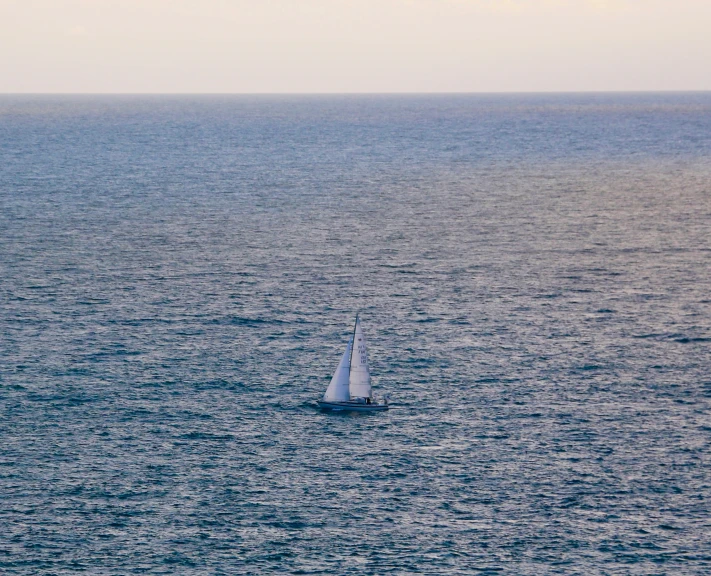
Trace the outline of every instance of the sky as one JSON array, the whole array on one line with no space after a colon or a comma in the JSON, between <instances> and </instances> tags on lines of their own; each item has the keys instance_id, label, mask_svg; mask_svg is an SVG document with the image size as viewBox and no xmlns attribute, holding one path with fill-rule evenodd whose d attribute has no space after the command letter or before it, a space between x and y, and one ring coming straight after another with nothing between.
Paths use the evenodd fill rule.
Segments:
<instances>
[{"instance_id":1,"label":"sky","mask_svg":"<svg viewBox=\"0 0 711 576\"><path fill-rule=\"evenodd\" d=\"M0 0L0 93L387 93L711 90L711 0Z\"/></svg>"}]
</instances>

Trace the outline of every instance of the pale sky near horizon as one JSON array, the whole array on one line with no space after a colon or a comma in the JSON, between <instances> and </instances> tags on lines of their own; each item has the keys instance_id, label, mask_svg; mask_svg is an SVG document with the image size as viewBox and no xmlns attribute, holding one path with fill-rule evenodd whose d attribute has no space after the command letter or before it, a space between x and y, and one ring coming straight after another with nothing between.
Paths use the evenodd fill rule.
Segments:
<instances>
[{"instance_id":1,"label":"pale sky near horizon","mask_svg":"<svg viewBox=\"0 0 711 576\"><path fill-rule=\"evenodd\" d=\"M0 93L321 93L711 90L711 0L0 0Z\"/></svg>"}]
</instances>

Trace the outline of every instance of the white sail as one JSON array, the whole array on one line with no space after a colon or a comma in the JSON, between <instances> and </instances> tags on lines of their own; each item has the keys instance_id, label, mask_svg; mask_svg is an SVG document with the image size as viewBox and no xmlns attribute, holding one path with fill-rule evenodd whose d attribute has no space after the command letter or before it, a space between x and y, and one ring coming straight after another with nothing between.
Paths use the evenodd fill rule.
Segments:
<instances>
[{"instance_id":1,"label":"white sail","mask_svg":"<svg viewBox=\"0 0 711 576\"><path fill-rule=\"evenodd\" d=\"M372 394L370 376L368 366L366 344L365 339L358 316L356 319L350 364L350 380L349 385L351 397L369 398Z\"/></svg>"},{"instance_id":2,"label":"white sail","mask_svg":"<svg viewBox=\"0 0 711 576\"><path fill-rule=\"evenodd\" d=\"M350 400L349 383L349 374L351 350L351 342L349 342L338 366L324 395L323 400L328 401L346 402Z\"/></svg>"}]
</instances>

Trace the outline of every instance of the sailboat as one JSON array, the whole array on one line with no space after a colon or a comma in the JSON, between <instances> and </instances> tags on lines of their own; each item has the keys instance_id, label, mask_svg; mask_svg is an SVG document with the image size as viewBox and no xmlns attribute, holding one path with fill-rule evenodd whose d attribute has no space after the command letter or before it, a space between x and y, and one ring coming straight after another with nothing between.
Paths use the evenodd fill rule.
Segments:
<instances>
[{"instance_id":1,"label":"sailboat","mask_svg":"<svg viewBox=\"0 0 711 576\"><path fill-rule=\"evenodd\" d=\"M373 396L367 358L366 341L361 325L359 316L357 314L352 338L349 342L329 385L322 399L318 401L318 405L326 410L373 411L383 411L389 408L387 398L379 401Z\"/></svg>"}]
</instances>

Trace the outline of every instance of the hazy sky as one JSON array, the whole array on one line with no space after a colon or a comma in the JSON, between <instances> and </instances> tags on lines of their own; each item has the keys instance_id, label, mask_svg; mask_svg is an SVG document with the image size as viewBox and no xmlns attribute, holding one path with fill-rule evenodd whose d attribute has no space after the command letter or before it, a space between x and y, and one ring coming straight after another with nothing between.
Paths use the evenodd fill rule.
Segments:
<instances>
[{"instance_id":1,"label":"hazy sky","mask_svg":"<svg viewBox=\"0 0 711 576\"><path fill-rule=\"evenodd\" d=\"M289 92L429 92L653 90L711 90L711 0L0 0L0 92L217 93Z\"/></svg>"}]
</instances>

